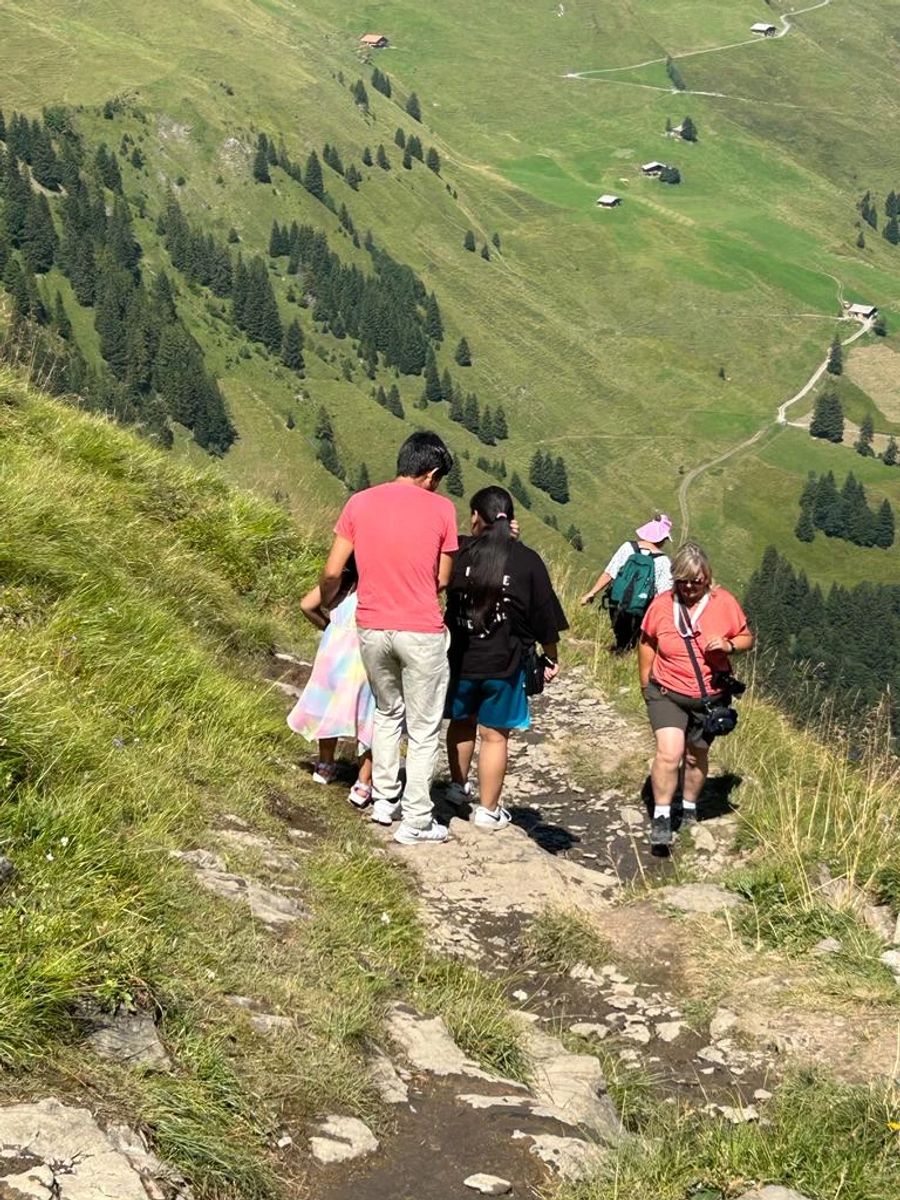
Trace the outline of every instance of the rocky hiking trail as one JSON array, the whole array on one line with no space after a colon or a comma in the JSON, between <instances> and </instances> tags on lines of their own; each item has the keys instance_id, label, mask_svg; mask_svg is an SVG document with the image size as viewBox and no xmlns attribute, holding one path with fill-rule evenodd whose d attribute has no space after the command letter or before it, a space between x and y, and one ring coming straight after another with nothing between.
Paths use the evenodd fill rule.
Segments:
<instances>
[{"instance_id":1,"label":"rocky hiking trail","mask_svg":"<svg viewBox=\"0 0 900 1200\"><path fill-rule=\"evenodd\" d=\"M892 1069L894 1028L889 1018L864 1027L831 1012L794 1012L790 972L748 978L713 1002L697 980L707 968L697 945L732 939L731 919L743 902L714 881L741 858L733 848L738 822L730 807L742 781L729 775L711 776L700 823L669 860L649 854L644 783L652 743L646 731L601 695L584 668L575 667L535 703L535 725L529 734L513 742L505 796L515 824L499 833L484 833L442 804L440 780L434 789L439 815L450 823L451 841L410 851L391 842L389 832L373 825L372 832L412 872L432 945L502 979L531 1063L528 1086L490 1076L465 1059L441 1020L396 1004L389 1015L386 1041L373 1063L379 1090L394 1114L391 1130L378 1143L350 1136L318 1156L347 1166L325 1166L314 1190L320 1200L348 1200L361 1194L372 1200L454 1200L474 1193L533 1197L555 1177L577 1181L630 1135L616 1109L606 1075L642 1074L660 1095L736 1122L758 1121L787 1064L820 1062L858 1077ZM608 950L604 962L547 963L528 937L533 923L549 912L573 913L596 930Z\"/></svg>"},{"instance_id":2,"label":"rocky hiking trail","mask_svg":"<svg viewBox=\"0 0 900 1200\"><path fill-rule=\"evenodd\" d=\"M614 1149L636 1136L619 1104L624 1080L641 1077L662 1102L678 1102L736 1123L760 1120L788 1065L823 1063L840 1078L867 1079L896 1071L892 1013L842 1011L804 993L797 967L748 950L733 928L744 901L716 881L747 853L734 850L741 779L723 773L711 778L701 822L668 859L653 858L647 849L644 784L651 745L647 730L601 695L585 667L571 667L535 705L534 730L514 741L506 796L516 823L498 833L481 833L463 815L448 815L452 837L444 846L398 847L385 829L370 825L376 852L404 864L418 897L421 918L433 947L500 980L521 1033L527 1083L489 1073L465 1056L441 1018L395 1000L387 1008L383 1037L368 1050L368 1070L383 1111L371 1124L340 1111L294 1122L287 1112L272 1145L299 1196L335 1200L459 1200L475 1194L537 1197L557 1180L576 1180L609 1162ZM190 1185L155 1154L145 1131L112 1118L89 1089L75 1089L63 1100L50 1096L0 1106L0 1199L13 1200L193 1200ZM273 953L310 920L301 872L327 829L329 806L345 804L343 788L316 789L317 811L307 812L274 796L268 809L274 824L265 834L225 812L196 847L168 852L204 892L251 920L263 954ZM91 1053L134 1071L177 1072L153 1012L84 1010L77 1016ZM302 1062L302 1022L258 995L234 993L224 1000L259 1039L284 1039ZM547 934L548 914L574 914L594 939L563 961ZM305 680L309 664L284 654L272 662L270 678L289 703ZM762 1189L752 1200L797 1200L797 1193ZM826 881L841 903L841 881Z\"/></svg>"}]
</instances>

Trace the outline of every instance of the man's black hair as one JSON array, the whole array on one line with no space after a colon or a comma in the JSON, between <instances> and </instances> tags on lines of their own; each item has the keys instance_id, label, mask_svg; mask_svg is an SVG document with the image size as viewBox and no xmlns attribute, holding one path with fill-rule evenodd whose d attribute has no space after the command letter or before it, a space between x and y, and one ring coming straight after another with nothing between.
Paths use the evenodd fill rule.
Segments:
<instances>
[{"instance_id":1,"label":"man's black hair","mask_svg":"<svg viewBox=\"0 0 900 1200\"><path fill-rule=\"evenodd\" d=\"M419 478L434 471L437 481L447 475L451 469L453 462L452 455L443 441L437 434L427 431L419 431L410 435L400 448L397 461L397 473L400 477Z\"/></svg>"}]
</instances>

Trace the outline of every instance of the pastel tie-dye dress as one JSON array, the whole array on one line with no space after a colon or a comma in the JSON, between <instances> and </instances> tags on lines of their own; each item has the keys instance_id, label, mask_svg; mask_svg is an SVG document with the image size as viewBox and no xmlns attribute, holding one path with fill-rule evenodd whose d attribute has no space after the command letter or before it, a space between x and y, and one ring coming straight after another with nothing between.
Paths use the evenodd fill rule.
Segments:
<instances>
[{"instance_id":1,"label":"pastel tie-dye dress","mask_svg":"<svg viewBox=\"0 0 900 1200\"><path fill-rule=\"evenodd\" d=\"M356 622L357 594L353 592L331 611L329 624L322 636L308 683L288 717L290 729L311 741L336 737L355 738L362 749L369 749L372 744L375 704L360 654Z\"/></svg>"}]
</instances>

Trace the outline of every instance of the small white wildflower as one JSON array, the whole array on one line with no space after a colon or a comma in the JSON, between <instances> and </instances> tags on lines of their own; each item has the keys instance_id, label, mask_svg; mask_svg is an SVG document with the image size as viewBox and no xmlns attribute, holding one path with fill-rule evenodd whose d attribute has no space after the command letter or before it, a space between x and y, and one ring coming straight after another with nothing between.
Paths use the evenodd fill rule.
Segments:
<instances>
[{"instance_id":1,"label":"small white wildflower","mask_svg":"<svg viewBox=\"0 0 900 1200\"><path fill-rule=\"evenodd\" d=\"M45 856L46 861L51 862L55 861L54 860L54 856L52 852L48 852Z\"/></svg>"},{"instance_id":2,"label":"small white wildflower","mask_svg":"<svg viewBox=\"0 0 900 1200\"><path fill-rule=\"evenodd\" d=\"M391 923L391 917L386 911L381 914L380 920L383 925L387 925Z\"/></svg>"},{"instance_id":3,"label":"small white wildflower","mask_svg":"<svg viewBox=\"0 0 900 1200\"><path fill-rule=\"evenodd\" d=\"M68 836L64 836L60 838L59 843L64 848L68 846L70 840Z\"/></svg>"}]
</instances>

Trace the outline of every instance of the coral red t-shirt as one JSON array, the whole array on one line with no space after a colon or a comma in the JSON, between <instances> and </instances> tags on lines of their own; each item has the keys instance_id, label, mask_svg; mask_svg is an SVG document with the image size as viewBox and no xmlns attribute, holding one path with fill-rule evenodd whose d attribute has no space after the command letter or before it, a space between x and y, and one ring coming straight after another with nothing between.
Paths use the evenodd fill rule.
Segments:
<instances>
[{"instance_id":1,"label":"coral red t-shirt","mask_svg":"<svg viewBox=\"0 0 900 1200\"><path fill-rule=\"evenodd\" d=\"M657 650L650 677L661 686L679 694L700 698L701 692L685 641L676 627L674 605L676 597L674 592L666 592L656 597L650 604L641 627L643 633L656 641ZM724 588L715 587L710 591L708 601L699 616L692 616L695 654L707 691L713 692L712 673L716 670L728 670L730 663L727 655L720 651L711 652L707 658L704 649L709 640L717 636L732 639L748 631L747 619L737 599Z\"/></svg>"},{"instance_id":2,"label":"coral red t-shirt","mask_svg":"<svg viewBox=\"0 0 900 1200\"><path fill-rule=\"evenodd\" d=\"M451 500L411 484L395 481L361 491L348 500L335 527L336 534L352 542L359 574L357 624L360 628L425 633L442 633L445 627L438 599L437 576L440 555L458 550L456 511Z\"/></svg>"}]
</instances>

